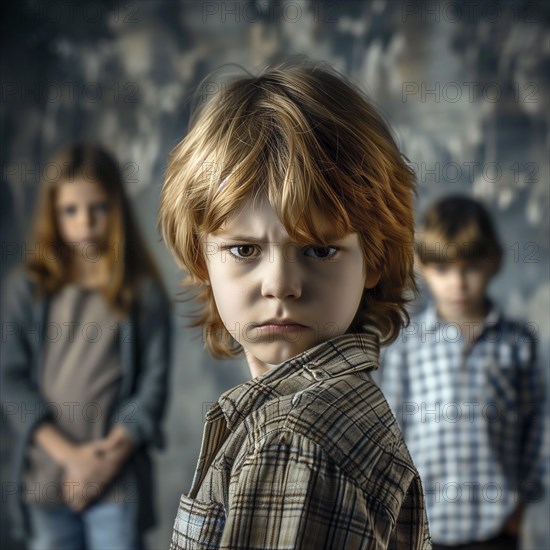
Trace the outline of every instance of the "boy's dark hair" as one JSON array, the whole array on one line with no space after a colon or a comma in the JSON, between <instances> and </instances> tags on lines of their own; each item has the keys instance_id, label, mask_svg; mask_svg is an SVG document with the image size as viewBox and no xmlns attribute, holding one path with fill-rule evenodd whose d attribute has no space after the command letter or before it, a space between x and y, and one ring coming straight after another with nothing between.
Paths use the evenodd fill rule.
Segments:
<instances>
[{"instance_id":1,"label":"boy's dark hair","mask_svg":"<svg viewBox=\"0 0 550 550\"><path fill-rule=\"evenodd\" d=\"M486 259L495 262L495 272L498 268L503 252L489 212L481 203L469 197L460 195L451 195L439 200L430 206L425 213L415 243L415 253L422 264L439 263L447 263L462 260L477 261Z\"/></svg>"}]
</instances>

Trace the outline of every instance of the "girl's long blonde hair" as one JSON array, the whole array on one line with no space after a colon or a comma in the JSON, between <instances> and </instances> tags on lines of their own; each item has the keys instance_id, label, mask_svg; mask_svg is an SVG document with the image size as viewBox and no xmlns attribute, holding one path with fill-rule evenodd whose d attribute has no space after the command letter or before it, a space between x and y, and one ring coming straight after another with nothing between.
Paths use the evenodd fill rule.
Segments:
<instances>
[{"instance_id":1,"label":"girl's long blonde hair","mask_svg":"<svg viewBox=\"0 0 550 550\"><path fill-rule=\"evenodd\" d=\"M79 178L97 182L105 191L108 196L110 205L110 219L107 245L102 253L106 258L111 278L102 292L108 303L122 316L127 316L136 297L136 284L144 277L152 277L163 290L162 278L146 246L135 221L124 189L121 171L117 163L109 153L96 144L71 144L62 149L49 161L40 185L33 226L27 239L29 249L34 253L26 255L25 268L35 282L38 296L57 293L68 282L69 266L75 251L66 245L61 238L56 219L56 200L59 187L63 184Z\"/></svg>"},{"instance_id":2,"label":"girl's long blonde hair","mask_svg":"<svg viewBox=\"0 0 550 550\"><path fill-rule=\"evenodd\" d=\"M163 238L181 268L188 272L181 285L198 292L195 296L202 305L197 318L190 326L206 326L205 342L212 355L219 357L234 357L242 351L242 346L229 336L219 316L210 286L201 241L206 234L216 231L233 212L250 196L265 194L291 238L301 244L329 245L328 235L323 235L314 222L314 211L323 212L332 227L331 238L340 238L352 232L358 232L367 268L381 273L380 282L373 288L364 290L362 301L349 331L360 332L373 325L380 331L383 344L392 342L409 318L404 306L417 292L413 271L413 198L415 191L415 176L398 149L388 127L365 95L344 76L324 62L314 62L299 56L268 67L257 77L251 76L231 81L193 114L188 134L171 152L160 201L159 224Z\"/></svg>"}]
</instances>

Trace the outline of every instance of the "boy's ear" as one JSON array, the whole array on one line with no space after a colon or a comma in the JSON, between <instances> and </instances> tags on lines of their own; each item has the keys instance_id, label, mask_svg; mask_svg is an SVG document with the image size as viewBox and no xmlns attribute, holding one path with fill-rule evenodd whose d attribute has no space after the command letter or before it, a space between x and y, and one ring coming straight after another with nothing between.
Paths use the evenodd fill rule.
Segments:
<instances>
[{"instance_id":1,"label":"boy's ear","mask_svg":"<svg viewBox=\"0 0 550 550\"><path fill-rule=\"evenodd\" d=\"M369 271L365 277L365 285L364 283L365 288L371 289L377 285L381 277L381 272Z\"/></svg>"}]
</instances>

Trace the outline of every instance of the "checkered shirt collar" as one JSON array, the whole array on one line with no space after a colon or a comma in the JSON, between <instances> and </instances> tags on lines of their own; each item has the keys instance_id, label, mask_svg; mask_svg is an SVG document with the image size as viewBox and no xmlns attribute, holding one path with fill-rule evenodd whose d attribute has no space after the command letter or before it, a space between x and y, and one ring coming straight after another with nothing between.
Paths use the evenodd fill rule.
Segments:
<instances>
[{"instance_id":1,"label":"checkered shirt collar","mask_svg":"<svg viewBox=\"0 0 550 550\"><path fill-rule=\"evenodd\" d=\"M223 393L218 402L226 418L228 427L231 430L253 410L258 408L266 401L303 390L321 380L335 377L361 370L375 370L379 364L379 337L375 332L370 333L350 333L337 336L298 354L265 373Z\"/></svg>"}]
</instances>

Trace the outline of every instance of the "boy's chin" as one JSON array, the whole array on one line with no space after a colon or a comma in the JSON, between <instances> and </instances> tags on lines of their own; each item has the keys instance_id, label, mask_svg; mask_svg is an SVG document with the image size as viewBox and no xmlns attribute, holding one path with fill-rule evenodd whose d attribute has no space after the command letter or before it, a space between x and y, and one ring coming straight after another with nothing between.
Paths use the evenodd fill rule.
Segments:
<instances>
[{"instance_id":1,"label":"boy's chin","mask_svg":"<svg viewBox=\"0 0 550 550\"><path fill-rule=\"evenodd\" d=\"M459 301L455 301L448 303L448 307L459 311L468 310L472 308L472 302L468 300L461 300Z\"/></svg>"},{"instance_id":2,"label":"boy's chin","mask_svg":"<svg viewBox=\"0 0 550 550\"><path fill-rule=\"evenodd\" d=\"M253 356L259 361L270 367L278 366L313 346L315 344L304 341L300 342L291 342L277 341L267 342L246 347L247 352Z\"/></svg>"}]
</instances>

